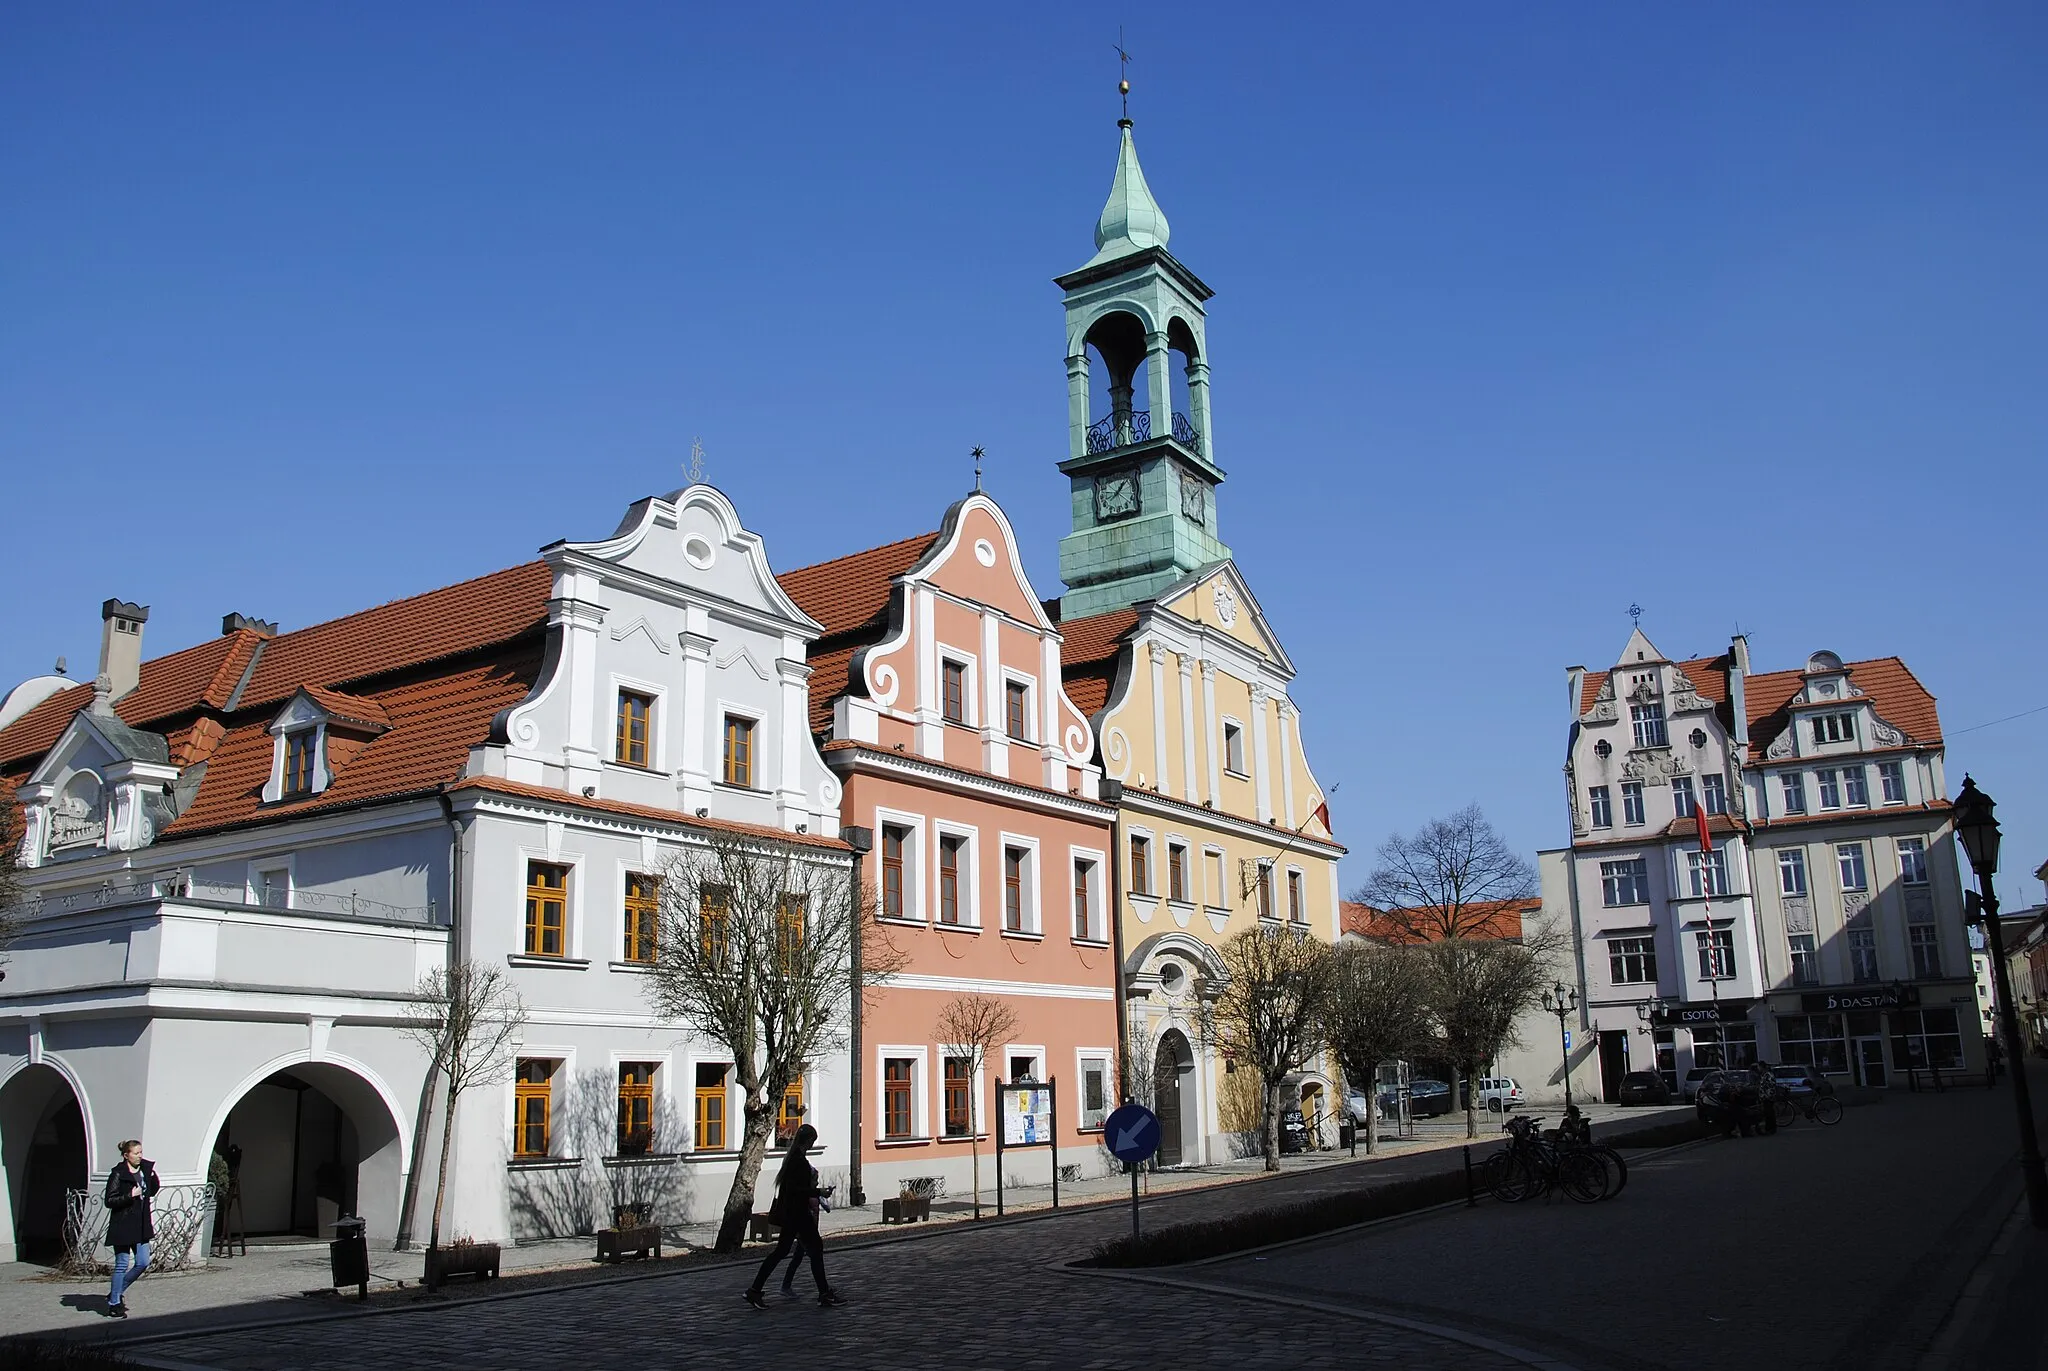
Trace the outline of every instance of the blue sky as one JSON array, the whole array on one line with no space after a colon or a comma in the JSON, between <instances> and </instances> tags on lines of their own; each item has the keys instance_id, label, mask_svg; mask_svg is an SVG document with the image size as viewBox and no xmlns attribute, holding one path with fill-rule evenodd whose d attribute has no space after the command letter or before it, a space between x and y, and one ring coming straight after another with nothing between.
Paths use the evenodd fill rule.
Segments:
<instances>
[{"instance_id":1,"label":"blue sky","mask_svg":"<svg viewBox=\"0 0 2048 1371\"><path fill-rule=\"evenodd\" d=\"M1941 700L1953 782L1972 769L2006 817L2008 894L2048 855L2048 713L1957 733L2048 702L2042 555L2048 401L2047 13L2021 4L1662 7L1445 7L1157 7L1124 15L1140 151L1182 260L1208 281L1221 529L1301 668L1295 692L1356 884L1383 836L1475 800L1526 850L1564 841L1565 666L1611 662L1639 602L1651 637L1673 656L1716 652L1739 623L1762 670L1799 665L1812 649L1904 657ZM1080 265L1115 162L1115 15L1090 7L764 7L760 6L13 6L0 31L0 482L13 543L0 684L46 669L60 652L89 675L104 597L149 602L152 653L202 640L231 609L297 626L523 560L547 540L604 534L632 498L677 486L692 440L784 568L935 526L980 444L1047 596L1067 516L1062 324L1053 275Z\"/></svg>"}]
</instances>

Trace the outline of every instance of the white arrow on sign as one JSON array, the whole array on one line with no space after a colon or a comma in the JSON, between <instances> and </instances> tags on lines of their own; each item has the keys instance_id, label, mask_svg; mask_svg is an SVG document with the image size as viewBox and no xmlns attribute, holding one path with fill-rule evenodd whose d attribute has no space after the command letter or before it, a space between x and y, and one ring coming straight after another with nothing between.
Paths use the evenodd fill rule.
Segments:
<instances>
[{"instance_id":1,"label":"white arrow on sign","mask_svg":"<svg viewBox=\"0 0 2048 1371\"><path fill-rule=\"evenodd\" d=\"M1128 1129L1120 1132L1112 1147L1112 1152L1119 1153L1132 1149L1138 1144L1140 1137L1140 1130Z\"/></svg>"}]
</instances>

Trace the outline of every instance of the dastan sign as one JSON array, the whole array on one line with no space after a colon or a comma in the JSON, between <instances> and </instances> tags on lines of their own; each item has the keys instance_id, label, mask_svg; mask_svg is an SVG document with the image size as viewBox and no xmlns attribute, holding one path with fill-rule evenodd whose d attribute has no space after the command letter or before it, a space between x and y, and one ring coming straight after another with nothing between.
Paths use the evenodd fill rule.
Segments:
<instances>
[{"instance_id":1,"label":"dastan sign","mask_svg":"<svg viewBox=\"0 0 2048 1371\"><path fill-rule=\"evenodd\" d=\"M1823 1013L1880 1010L1914 1006L1920 1004L1920 994L1917 986L1883 986L1864 989L1808 993L1801 995L1801 1010L1806 1013Z\"/></svg>"},{"instance_id":2,"label":"dastan sign","mask_svg":"<svg viewBox=\"0 0 2048 1371\"><path fill-rule=\"evenodd\" d=\"M1745 1021L1751 1006L1756 1002L1752 999L1730 999L1661 1007L1652 1014L1652 1026L1663 1028L1683 1027Z\"/></svg>"}]
</instances>

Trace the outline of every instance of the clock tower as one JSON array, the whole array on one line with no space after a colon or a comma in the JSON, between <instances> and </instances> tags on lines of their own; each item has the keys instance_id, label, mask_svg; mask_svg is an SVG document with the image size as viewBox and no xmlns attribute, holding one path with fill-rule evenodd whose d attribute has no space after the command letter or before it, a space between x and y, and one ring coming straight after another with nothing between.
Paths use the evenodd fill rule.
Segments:
<instances>
[{"instance_id":1,"label":"clock tower","mask_svg":"<svg viewBox=\"0 0 2048 1371\"><path fill-rule=\"evenodd\" d=\"M1072 481L1072 531L1060 544L1059 569L1067 590L1060 603L1063 620L1124 608L1152 597L1192 572L1231 557L1218 535L1216 489L1225 474L1216 464L1209 402L1204 303L1214 292L1167 251L1170 225L1146 185L1127 118L1120 120L1120 154L1109 198L1095 229L1096 254L1080 268L1055 279L1065 294L1070 451L1060 468ZM1100 367L1107 395L1106 413L1096 415L1090 376Z\"/></svg>"}]
</instances>

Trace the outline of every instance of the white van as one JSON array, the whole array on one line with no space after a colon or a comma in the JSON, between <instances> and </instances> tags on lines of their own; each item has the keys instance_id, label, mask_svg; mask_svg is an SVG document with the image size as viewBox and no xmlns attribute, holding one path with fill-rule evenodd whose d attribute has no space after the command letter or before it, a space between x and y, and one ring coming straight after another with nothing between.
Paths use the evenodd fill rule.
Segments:
<instances>
[{"instance_id":1,"label":"white van","mask_svg":"<svg viewBox=\"0 0 2048 1371\"><path fill-rule=\"evenodd\" d=\"M1479 1100L1489 1111L1504 1113L1525 1103L1522 1089L1513 1078L1503 1077L1480 1078L1477 1083Z\"/></svg>"}]
</instances>

